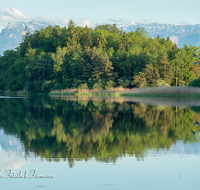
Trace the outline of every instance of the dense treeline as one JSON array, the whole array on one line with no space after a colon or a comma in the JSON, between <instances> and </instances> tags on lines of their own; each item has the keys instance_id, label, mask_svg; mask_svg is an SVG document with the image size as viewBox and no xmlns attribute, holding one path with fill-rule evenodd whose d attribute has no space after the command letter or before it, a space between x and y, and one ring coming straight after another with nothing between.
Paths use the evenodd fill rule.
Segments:
<instances>
[{"instance_id":1,"label":"dense treeline","mask_svg":"<svg viewBox=\"0 0 200 190\"><path fill-rule=\"evenodd\" d=\"M111 25L100 25L93 29L92 28L75 26L75 23L71 20L68 25L68 28L58 26L43 28L39 31L36 31L32 34L26 29L22 41L16 49L5 51L3 56L0 59L0 89L13 91L26 90L36 92L46 92L57 89L59 90L69 88L99 88L97 89L116 87L122 87L127 88L134 87L157 86L168 85L175 86L186 85L196 78L200 77L198 64L193 64L197 59L193 55L198 55L199 48L185 45L183 48L177 48L177 45L172 43L169 37L167 39L158 37L154 38L150 37L144 29L139 28L135 31L126 33L118 29L115 24Z\"/></svg>"},{"instance_id":2,"label":"dense treeline","mask_svg":"<svg viewBox=\"0 0 200 190\"><path fill-rule=\"evenodd\" d=\"M117 158L121 157L127 154L132 155L139 159L144 158L146 153L150 150L160 150L165 148L169 149L177 140L181 140L185 142L195 142L199 141L199 135L192 136L191 130L195 131L199 128L193 125L195 119L200 120L199 114L194 112L188 108L180 108L148 105L137 103L123 101L115 102L100 100L96 101L86 100L57 100L46 98L30 98L26 99L0 99L0 125L6 134L11 134L17 136L24 145L27 155L31 152L35 155L45 159L58 161L62 159L68 160L70 166L73 166L75 160L96 158L98 160L108 162L115 162Z\"/></svg>"}]
</instances>

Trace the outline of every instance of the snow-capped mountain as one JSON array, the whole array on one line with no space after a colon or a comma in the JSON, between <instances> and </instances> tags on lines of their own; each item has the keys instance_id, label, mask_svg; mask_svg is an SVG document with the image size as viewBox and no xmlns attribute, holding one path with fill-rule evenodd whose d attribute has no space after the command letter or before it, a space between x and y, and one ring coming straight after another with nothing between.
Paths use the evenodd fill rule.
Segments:
<instances>
[{"instance_id":1,"label":"snow-capped mountain","mask_svg":"<svg viewBox=\"0 0 200 190\"><path fill-rule=\"evenodd\" d=\"M131 22L130 23L124 24L118 24L117 26L123 30L127 32L131 31L135 31L138 27L143 28L148 32L150 36L155 37L158 35L161 37L165 37L166 38L169 36L172 41L178 45L178 47L183 47L183 44L189 45L198 46L200 45L200 24L192 25L181 25L165 24L153 23L147 24Z\"/></svg>"},{"instance_id":2,"label":"snow-capped mountain","mask_svg":"<svg viewBox=\"0 0 200 190\"><path fill-rule=\"evenodd\" d=\"M39 30L43 27L45 27L49 25L45 23L34 22L34 21L32 22L9 22L6 28L3 29L0 34L0 55L3 55L3 52L9 49L13 49L18 46L19 43L21 42L24 31L26 27L27 27L30 32L34 32L35 30Z\"/></svg>"},{"instance_id":3,"label":"snow-capped mountain","mask_svg":"<svg viewBox=\"0 0 200 190\"><path fill-rule=\"evenodd\" d=\"M158 35L162 38L163 37L167 38L169 36L172 41L178 45L178 47L183 47L183 44L196 46L200 46L200 24L192 25L180 25L166 24L152 23L146 24L142 23L130 22L130 23L123 24L125 23L119 24L117 24L118 28L119 28L127 32L131 31L135 31L138 27L143 28L148 32L150 36L155 37ZM34 32L34 30L40 30L42 26L45 27L49 25L46 23L42 23L33 21L31 22L12 22L8 23L7 27L3 29L1 33L0 34L0 55L3 55L4 50L13 49L18 46L22 39L23 33L26 27L27 26L30 32Z\"/></svg>"}]
</instances>

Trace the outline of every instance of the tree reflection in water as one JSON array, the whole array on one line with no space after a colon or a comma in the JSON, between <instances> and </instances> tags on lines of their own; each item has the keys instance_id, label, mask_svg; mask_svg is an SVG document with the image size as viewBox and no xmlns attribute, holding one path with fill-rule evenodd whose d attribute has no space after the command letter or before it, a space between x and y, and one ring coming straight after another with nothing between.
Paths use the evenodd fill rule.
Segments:
<instances>
[{"instance_id":1,"label":"tree reflection in water","mask_svg":"<svg viewBox=\"0 0 200 190\"><path fill-rule=\"evenodd\" d=\"M193 136L191 131L196 132L197 128L193 124L194 118L200 119L199 113L195 113L189 108L183 108L159 106L123 101L89 100L67 99L38 98L14 99L0 99L0 124L6 134L10 134L17 135L24 145L27 155L31 152L38 156L49 161L60 161L61 158L68 161L71 168L76 160L88 160L95 157L97 161L110 162L114 162L120 157L127 155L134 156L139 160L145 157L149 150L153 150L168 149L179 140L185 142L196 142L200 140L198 135Z\"/></svg>"}]
</instances>

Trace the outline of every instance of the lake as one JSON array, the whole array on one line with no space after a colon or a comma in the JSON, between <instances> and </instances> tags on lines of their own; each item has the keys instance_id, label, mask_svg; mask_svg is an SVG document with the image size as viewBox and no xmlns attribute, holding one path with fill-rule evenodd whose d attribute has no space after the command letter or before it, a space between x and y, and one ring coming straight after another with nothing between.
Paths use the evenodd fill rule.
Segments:
<instances>
[{"instance_id":1,"label":"lake","mask_svg":"<svg viewBox=\"0 0 200 190\"><path fill-rule=\"evenodd\" d=\"M44 190L66 189L75 190L82 189L93 190L150 189L199 189L200 155L200 137L199 133L200 127L194 124L195 120L200 121L200 101L193 99L132 98L120 97L75 97L69 96L61 97L57 96L45 97L16 97L0 96L0 180L2 189L11 190L26 189L35 190L39 189Z\"/></svg>"}]
</instances>

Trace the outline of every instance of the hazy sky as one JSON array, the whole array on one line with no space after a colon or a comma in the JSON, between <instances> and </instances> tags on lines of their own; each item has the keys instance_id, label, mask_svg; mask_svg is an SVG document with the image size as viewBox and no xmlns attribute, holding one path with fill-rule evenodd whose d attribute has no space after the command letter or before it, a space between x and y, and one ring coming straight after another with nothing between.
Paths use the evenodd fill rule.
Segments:
<instances>
[{"instance_id":1,"label":"hazy sky","mask_svg":"<svg viewBox=\"0 0 200 190\"><path fill-rule=\"evenodd\" d=\"M0 30L6 26L9 21L28 21L32 20L45 21L50 23L53 22L57 24L63 25L67 25L68 20L72 19L77 25L83 25L87 24L93 26L90 24L103 23L109 23L128 22L132 21L139 22L157 22L161 23L182 24L196 24L200 23L200 1L198 0L127 0L66 0L0 0Z\"/></svg>"}]
</instances>

